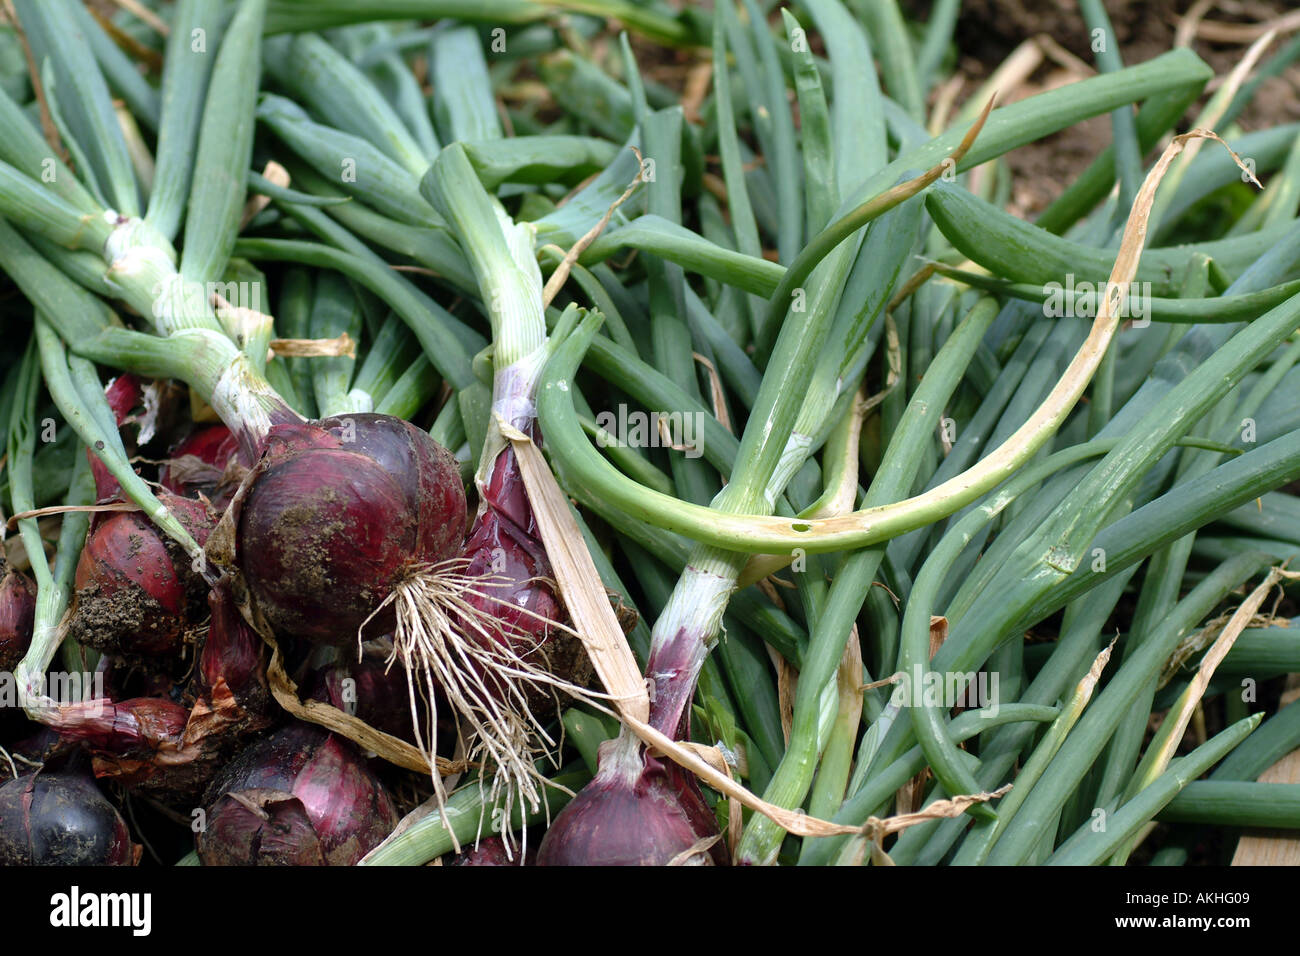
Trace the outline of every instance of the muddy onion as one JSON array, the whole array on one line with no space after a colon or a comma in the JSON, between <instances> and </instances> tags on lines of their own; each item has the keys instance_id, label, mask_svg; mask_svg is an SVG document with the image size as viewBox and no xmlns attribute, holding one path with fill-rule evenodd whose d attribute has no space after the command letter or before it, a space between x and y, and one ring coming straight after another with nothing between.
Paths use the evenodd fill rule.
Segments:
<instances>
[{"instance_id":1,"label":"muddy onion","mask_svg":"<svg viewBox=\"0 0 1300 956\"><path fill-rule=\"evenodd\" d=\"M96 523L82 553L76 572L76 604L69 631L75 641L108 653L137 656L155 656L178 650L186 627L203 617L207 588L191 559L141 512L109 513ZM206 541L216 518L201 501L162 493L160 499L201 545Z\"/></svg>"},{"instance_id":2,"label":"muddy onion","mask_svg":"<svg viewBox=\"0 0 1300 956\"><path fill-rule=\"evenodd\" d=\"M0 784L0 866L31 865L132 865L133 851L125 822L88 776L70 772L39 772Z\"/></svg>"},{"instance_id":3,"label":"muddy onion","mask_svg":"<svg viewBox=\"0 0 1300 956\"><path fill-rule=\"evenodd\" d=\"M21 661L31 642L34 622L36 589L31 580L13 568L8 568L0 578L0 671L11 671Z\"/></svg>"},{"instance_id":4,"label":"muddy onion","mask_svg":"<svg viewBox=\"0 0 1300 956\"><path fill-rule=\"evenodd\" d=\"M392 799L349 742L311 725L293 724L246 749L219 774L208 791L205 825L197 837L197 850L204 865L353 865L385 838L395 826L398 818Z\"/></svg>"},{"instance_id":5,"label":"muddy onion","mask_svg":"<svg viewBox=\"0 0 1300 956\"><path fill-rule=\"evenodd\" d=\"M401 419L373 414L355 414L302 425L273 426L262 457L238 498L237 560L260 611L275 631L341 646L355 642L361 626L406 575L419 566L443 561L456 555L464 533L466 502L455 459L421 430ZM376 621L376 634L385 631L388 617Z\"/></svg>"}]
</instances>

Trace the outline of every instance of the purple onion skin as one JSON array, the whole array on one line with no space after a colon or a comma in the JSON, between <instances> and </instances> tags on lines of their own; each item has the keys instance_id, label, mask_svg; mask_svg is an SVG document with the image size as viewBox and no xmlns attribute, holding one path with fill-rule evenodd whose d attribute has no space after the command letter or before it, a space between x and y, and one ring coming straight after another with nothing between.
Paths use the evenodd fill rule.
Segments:
<instances>
[{"instance_id":1,"label":"purple onion skin","mask_svg":"<svg viewBox=\"0 0 1300 956\"><path fill-rule=\"evenodd\" d=\"M311 697L357 717L376 729L412 743L415 739L406 670L396 661L390 669L385 663L367 660L336 663L317 674ZM349 679L354 681L350 693L343 682ZM447 705L440 703L440 710Z\"/></svg>"},{"instance_id":2,"label":"purple onion skin","mask_svg":"<svg viewBox=\"0 0 1300 956\"><path fill-rule=\"evenodd\" d=\"M110 755L115 758L132 758L131 764L146 763L159 751L179 752L190 713L185 707L167 698L143 697L118 701L99 699L63 705L44 718L46 724L58 732L64 740L82 743L97 756Z\"/></svg>"},{"instance_id":3,"label":"purple onion skin","mask_svg":"<svg viewBox=\"0 0 1300 956\"><path fill-rule=\"evenodd\" d=\"M311 725L293 724L246 749L216 778L208 792L206 827L198 834L197 851L204 865L353 865L391 833L399 818L388 793L349 743ZM261 811L261 815L249 808L250 803Z\"/></svg>"},{"instance_id":4,"label":"purple onion skin","mask_svg":"<svg viewBox=\"0 0 1300 956\"><path fill-rule=\"evenodd\" d=\"M73 866L133 865L134 853L126 825L117 811L103 796L89 777L71 772L39 772L0 785L0 866L46 865Z\"/></svg>"},{"instance_id":5,"label":"purple onion skin","mask_svg":"<svg viewBox=\"0 0 1300 956\"><path fill-rule=\"evenodd\" d=\"M556 626L565 616L552 584L553 570L543 544L513 448L507 447L495 460L482 490L481 505L462 552L468 563L464 575L479 582L464 599L497 627L493 639L508 644L515 653L562 679L583 687L591 678L592 670L589 658L579 638ZM531 686L524 692L530 710L536 713L554 711L555 703L548 693ZM479 625L464 627L466 633L485 640ZM539 438L535 425L528 430L535 440Z\"/></svg>"},{"instance_id":6,"label":"purple onion skin","mask_svg":"<svg viewBox=\"0 0 1300 956\"><path fill-rule=\"evenodd\" d=\"M678 860L702 839L719 836L718 825L693 776L672 763L648 756L634 740L630 749L616 739L600 745L600 771L556 817L540 844L537 861L538 866L664 866ZM718 838L703 857L696 853L689 862L726 866L730 859L724 841Z\"/></svg>"},{"instance_id":7,"label":"purple onion skin","mask_svg":"<svg viewBox=\"0 0 1300 956\"><path fill-rule=\"evenodd\" d=\"M482 492L481 506L464 548L464 555L470 562L465 574L486 579L480 589L485 595L468 595L467 600L499 621L505 633L518 642L521 652L547 638L550 624L560 618L559 604L547 580L552 573L513 448L507 447L494 462Z\"/></svg>"},{"instance_id":8,"label":"purple onion skin","mask_svg":"<svg viewBox=\"0 0 1300 956\"><path fill-rule=\"evenodd\" d=\"M264 643L242 617L231 595L229 582L223 578L209 594L208 601L211 617L208 634L199 657L197 687L210 700L223 687L241 704L260 711L264 705L266 696L264 656Z\"/></svg>"},{"instance_id":9,"label":"purple onion skin","mask_svg":"<svg viewBox=\"0 0 1300 956\"><path fill-rule=\"evenodd\" d=\"M25 655L32 639L36 601L36 588L28 577L10 567L0 578L0 671L12 671Z\"/></svg>"},{"instance_id":10,"label":"purple onion skin","mask_svg":"<svg viewBox=\"0 0 1300 956\"><path fill-rule=\"evenodd\" d=\"M398 418L371 414L355 414L307 424L273 425L261 458L237 505L237 560L259 608L275 631L327 644L348 645L356 641L359 628L403 578L419 566L451 558L459 551L466 519L466 501L454 458L420 429ZM375 634L391 629L393 614L374 619Z\"/></svg>"}]
</instances>

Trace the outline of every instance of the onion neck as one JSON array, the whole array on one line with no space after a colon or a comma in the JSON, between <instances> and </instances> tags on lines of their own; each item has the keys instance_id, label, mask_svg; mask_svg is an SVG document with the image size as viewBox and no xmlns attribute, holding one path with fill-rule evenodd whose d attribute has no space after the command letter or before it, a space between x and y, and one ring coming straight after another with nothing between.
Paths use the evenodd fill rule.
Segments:
<instances>
[{"instance_id":1,"label":"onion neck","mask_svg":"<svg viewBox=\"0 0 1300 956\"><path fill-rule=\"evenodd\" d=\"M303 420L272 387L233 342L220 332L206 329L189 328L176 331L164 338L119 329L106 329L83 347L96 360L147 376L176 378L184 381L207 402L237 438L242 456L249 462L255 460L272 425L299 422Z\"/></svg>"},{"instance_id":2,"label":"onion neck","mask_svg":"<svg viewBox=\"0 0 1300 956\"><path fill-rule=\"evenodd\" d=\"M688 724L687 713L697 680L707 654L716 643L728 601L736 586L736 579L748 559L747 555L712 547L701 547L696 549L653 628L651 645L645 674L653 683L650 712L650 724L664 733L684 740Z\"/></svg>"},{"instance_id":3,"label":"onion neck","mask_svg":"<svg viewBox=\"0 0 1300 956\"><path fill-rule=\"evenodd\" d=\"M502 431L503 425L538 440L536 396L548 351L543 344L532 353L509 365L497 367L493 379L492 413L476 476L476 483L482 497L491 483L490 479L509 445Z\"/></svg>"},{"instance_id":4,"label":"onion neck","mask_svg":"<svg viewBox=\"0 0 1300 956\"><path fill-rule=\"evenodd\" d=\"M107 213L105 218L114 223L103 245L103 256L108 266L104 279L111 289L152 323L174 354L175 368L168 373L184 380L199 392L237 437L242 452L251 462L273 424L302 420L266 381L260 356L251 358L237 347L227 333L237 333L239 338L259 342L270 336L265 316L257 327L243 327L252 319L233 315L231 328L227 330L209 302L208 286L187 278L177 270L175 250L165 236L144 219Z\"/></svg>"},{"instance_id":5,"label":"onion neck","mask_svg":"<svg viewBox=\"0 0 1300 956\"><path fill-rule=\"evenodd\" d=\"M593 781L596 786L619 787L629 790L633 789L645 771L645 750L639 739L624 726L617 736L601 743L598 749L598 769Z\"/></svg>"}]
</instances>

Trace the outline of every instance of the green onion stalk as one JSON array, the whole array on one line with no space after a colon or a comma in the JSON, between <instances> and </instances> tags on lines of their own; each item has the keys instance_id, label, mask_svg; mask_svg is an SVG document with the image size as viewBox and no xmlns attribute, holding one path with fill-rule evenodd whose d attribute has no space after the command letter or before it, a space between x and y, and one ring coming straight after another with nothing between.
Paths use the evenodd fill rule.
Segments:
<instances>
[{"instance_id":1,"label":"green onion stalk","mask_svg":"<svg viewBox=\"0 0 1300 956\"><path fill-rule=\"evenodd\" d=\"M213 310L208 293L222 276L237 233L252 142L252 104L257 88L264 0L243 0L215 55L170 58L158 154L160 184L142 216L126 150L103 79L77 42L78 32L59 28L60 8L77 6L66 0L49 3L19 3L20 18L57 75L78 76L78 119L63 130L66 146L81 159L84 182L61 163L17 104L0 91L0 119L7 133L0 145L0 214L25 235L49 261L93 291L121 300L164 338L177 357L187 374L177 376L201 385L200 390L239 438L243 454L251 461L271 424L300 418L264 381L270 318L248 309ZM219 36L220 5L195 2L180 5L192 26L212 29ZM180 208L185 210L183 253L179 256L169 237L176 232ZM194 123L194 108L211 79L200 123ZM27 256L28 241L6 250L7 256ZM62 337L75 348L81 337L75 332Z\"/></svg>"},{"instance_id":2,"label":"green onion stalk","mask_svg":"<svg viewBox=\"0 0 1300 956\"><path fill-rule=\"evenodd\" d=\"M1140 477L1244 375L1294 332L1300 313L1300 301L1292 297L1240 331L1161 397L1132 406L1144 412L1139 423L1129 419L1129 429L1121 441L1070 493L1026 538L1015 543L1015 559L989 565L997 571L986 580L969 579L947 607L950 620L972 622L941 648L930 668L964 670L978 665L1003 639L1060 607L1062 602L1041 596L1059 592L1065 580L1076 586L1081 577L1072 573L1079 560L1066 550L1067 539L1077 555L1085 546L1105 548L1108 573L1116 573L1126 567L1106 541L1106 523L1118 516L1097 503L1122 503ZM963 776L948 745L937 732L940 718L932 707L929 714L917 715L912 728L935 764L951 770L950 783ZM1183 523L1184 531L1194 530L1217 513L1210 507L1195 515L1188 497L1187 506L1194 520ZM894 756L905 740L901 727L895 726L881 755ZM1224 475L1238 468L1250 453L1218 468ZM1033 605L1031 610L1007 613L1022 602ZM1152 540L1142 556L1161 547L1161 542ZM1225 508L1234 500L1226 493L1220 497ZM999 614L989 614L989 602L998 604ZM1047 817L1034 816L1041 828ZM1008 584L1013 578L1020 583L1013 589ZM1215 331L1223 326L1197 328ZM1108 487L1105 496L1097 488Z\"/></svg>"},{"instance_id":3,"label":"green onion stalk","mask_svg":"<svg viewBox=\"0 0 1300 956\"><path fill-rule=\"evenodd\" d=\"M507 429L538 439L535 404L544 363L552 358L552 346L545 341L540 276L532 249L534 232L528 225L514 225L483 189L461 145L444 149L420 189L451 226L473 267L493 328L495 366L492 420L476 477L481 499L479 523L510 507L499 486L503 477L518 483L518 468L506 438ZM707 648L716 640L724 610L747 555L705 545L697 547L652 636L649 671L656 681L650 721L678 737ZM735 461L742 463L715 507L742 511L764 507L764 494L787 444L800 405L788 396L803 396L831 321L856 245L834 251L826 268L814 275L814 320L798 330L792 322L781 358L782 374L769 373L759 394L760 411L766 402L766 429L755 425L747 432L750 449L742 447ZM601 747L601 777L584 795L606 792L609 778L633 778L657 793L674 795L666 815L647 826L617 827L615 832L634 839L663 825L674 835L655 849L668 854L651 862L666 862L683 850L691 862L700 857L723 861L726 853L709 832L715 825L695 781L675 766L643 754L637 740L627 734ZM571 308L557 326L554 340L576 365L601 320L593 313L579 324ZM573 854L575 840L549 838L542 855L552 864ZM507 532L533 529L520 487L511 524L499 521ZM558 818L551 833L566 831L566 820L583 819L585 808ZM593 847L602 861L618 856L626 847ZM701 839L710 844L700 854L693 851ZM510 567L492 569L509 577ZM515 783L532 788L519 774Z\"/></svg>"},{"instance_id":4,"label":"green onion stalk","mask_svg":"<svg viewBox=\"0 0 1300 956\"><path fill-rule=\"evenodd\" d=\"M873 293L841 310L842 296L857 255L860 229L915 195L940 175L936 169L866 200L823 229L788 269L774 292L764 327L781 330L755 400L728 483L707 508L695 508L701 524L713 524L729 515L771 515L781 493L814 448L814 432L821 429L845 386L852 390L866 363L868 332L902 266L897 239L915 228L915 213L880 225L873 253L888 235L896 244L875 263L869 255L865 282ZM604 747L598 776L555 822L538 853L541 864L665 864L675 861L725 863L729 857L693 778L646 751L639 739L627 730ZM700 537L654 628L645 672L651 684L650 725L679 741L689 737L689 705L707 655L717 641L726 607L749 558L745 551ZM558 348L546 392L564 392L595 326L589 323L574 345ZM811 112L825 113L825 104L809 70L802 70L799 95ZM831 178L816 196L821 227L838 197ZM629 510L645 516L647 501L658 496L643 487ZM971 147L978 125L954 152L954 161ZM815 736L823 741L835 714L830 713ZM582 443L574 442L565 449L580 458ZM808 308L798 321L777 321ZM672 509L680 513L691 506L674 500ZM558 456L563 472L571 458ZM836 358L820 362L816 357L829 353Z\"/></svg>"},{"instance_id":5,"label":"green onion stalk","mask_svg":"<svg viewBox=\"0 0 1300 956\"><path fill-rule=\"evenodd\" d=\"M21 705L36 719L40 719L50 702L45 690L43 678L60 646L59 624L70 599L75 568L89 524L89 514L73 510L62 522L54 569L42 558L44 546L35 517L19 518L17 524L23 542L33 559L31 563L37 589L30 646L13 670ZM32 346L19 366L15 398L9 422L7 452L11 505L17 514L34 510L36 504L32 470L35 441L36 402L39 385L39 354ZM74 507L91 504L94 490L88 460L84 454L78 454L65 503Z\"/></svg>"}]
</instances>

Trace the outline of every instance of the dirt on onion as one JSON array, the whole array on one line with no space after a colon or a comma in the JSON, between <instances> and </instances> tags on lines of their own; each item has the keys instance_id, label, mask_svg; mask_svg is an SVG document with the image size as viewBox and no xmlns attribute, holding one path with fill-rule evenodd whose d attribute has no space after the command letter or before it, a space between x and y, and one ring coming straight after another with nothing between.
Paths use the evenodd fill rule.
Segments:
<instances>
[{"instance_id":1,"label":"dirt on onion","mask_svg":"<svg viewBox=\"0 0 1300 956\"><path fill-rule=\"evenodd\" d=\"M208 587L193 559L140 512L105 513L93 526L77 567L75 602L68 635L81 644L113 655L155 660L179 653L187 630L205 618ZM218 518L204 502L164 493L159 497L200 545L206 541Z\"/></svg>"}]
</instances>

